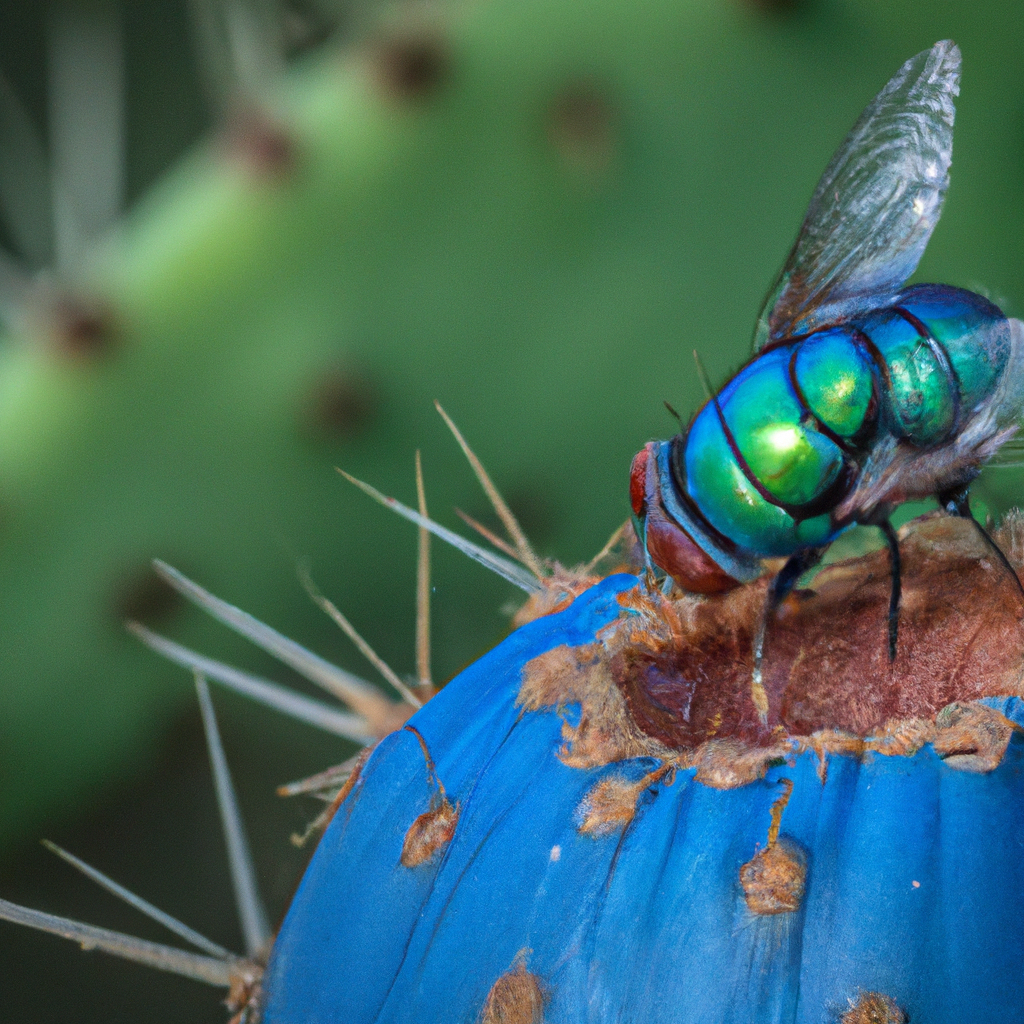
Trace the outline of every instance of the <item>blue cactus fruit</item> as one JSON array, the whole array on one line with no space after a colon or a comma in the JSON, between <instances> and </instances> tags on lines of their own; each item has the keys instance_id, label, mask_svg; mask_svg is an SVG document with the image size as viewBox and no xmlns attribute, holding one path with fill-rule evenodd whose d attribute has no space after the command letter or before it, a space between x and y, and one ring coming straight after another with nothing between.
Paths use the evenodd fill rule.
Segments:
<instances>
[{"instance_id":1,"label":"blue cactus fruit","mask_svg":"<svg viewBox=\"0 0 1024 1024\"><path fill-rule=\"evenodd\" d=\"M0 902L0 916L229 989L234 1024L324 1024L374 1022L725 1024L994 1024L1024 1019L1024 889L1022 875L1024 604L1015 574L1024 563L1024 515L1010 513L994 536L1009 560L1002 565L972 521L932 512L901 530L904 582L899 653L890 664L886 625L890 593L887 553L878 551L829 565L778 609L756 694L750 669L769 577L710 598L665 589L640 568L633 529L626 524L596 561L573 571L539 560L468 449L512 540L491 539L521 564L456 536L428 519L421 486L419 513L360 485L420 527L419 682L409 685L380 663L340 612L309 585L315 598L381 668L404 698L396 703L161 565L163 578L221 620L344 699L358 714L344 713L251 677L137 627L139 637L195 673L226 825L248 955L232 955L58 849L61 855L203 952L194 954ZM341 734L366 736L362 756L294 788L333 792L315 853L274 942L260 906L219 740L206 677ZM530 594L514 633L435 694L429 678L427 530L438 533Z\"/></svg>"},{"instance_id":2,"label":"blue cactus fruit","mask_svg":"<svg viewBox=\"0 0 1024 1024\"><path fill-rule=\"evenodd\" d=\"M475 1022L807 1022L1001 1022L1024 1019L1024 890L1019 852L1024 841L1021 676L1024 660L1021 593L968 522L936 514L913 522L900 539L906 562L904 635L891 669L886 648L887 562L883 552L831 566L786 605L766 658L767 724L760 721L750 689L752 635L764 597L763 581L721 598L664 597L630 574L611 574L561 609L535 618L462 673L401 729L381 741L352 780L320 843L276 939L263 985L263 1024L435 1020ZM1011 516L999 538L1019 566L1022 520Z\"/></svg>"}]
</instances>

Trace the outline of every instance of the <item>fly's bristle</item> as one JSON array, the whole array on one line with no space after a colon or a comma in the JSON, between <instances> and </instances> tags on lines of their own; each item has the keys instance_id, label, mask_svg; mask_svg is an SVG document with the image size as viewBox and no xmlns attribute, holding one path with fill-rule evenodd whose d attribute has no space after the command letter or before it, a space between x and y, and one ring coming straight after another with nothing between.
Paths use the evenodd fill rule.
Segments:
<instances>
[{"instance_id":1,"label":"fly's bristle","mask_svg":"<svg viewBox=\"0 0 1024 1024\"><path fill-rule=\"evenodd\" d=\"M220 621L298 672L311 682L320 686L348 705L369 722L388 720L392 707L391 702L373 685L319 657L248 614L216 597L161 560L153 560L155 571L181 594Z\"/></svg>"},{"instance_id":2,"label":"fly's bristle","mask_svg":"<svg viewBox=\"0 0 1024 1024\"><path fill-rule=\"evenodd\" d=\"M311 598L349 637L366 658L410 705L417 709L423 706L423 703L385 661L376 653L339 609L317 589L307 570L303 568L300 572L300 578L304 587Z\"/></svg>"},{"instance_id":3,"label":"fly's bristle","mask_svg":"<svg viewBox=\"0 0 1024 1024\"><path fill-rule=\"evenodd\" d=\"M478 458L472 450L455 424L438 402L435 401L435 406L459 444L492 505L512 540L519 559L539 580L547 574L544 565L533 550L514 515L500 494Z\"/></svg>"},{"instance_id":4,"label":"fly's bristle","mask_svg":"<svg viewBox=\"0 0 1024 1024\"><path fill-rule=\"evenodd\" d=\"M709 378L698 353L694 348L693 355L698 376L706 396L709 401L716 395L711 386Z\"/></svg>"},{"instance_id":5,"label":"fly's bristle","mask_svg":"<svg viewBox=\"0 0 1024 1024\"><path fill-rule=\"evenodd\" d=\"M391 731L395 726L395 718L368 722L364 717L341 711L264 679L249 674L221 662L207 658L159 635L138 623L130 622L126 627L148 646L170 660L193 672L198 673L260 703L329 733L363 744L370 742L379 734L378 730Z\"/></svg>"},{"instance_id":6,"label":"fly's bristle","mask_svg":"<svg viewBox=\"0 0 1024 1024\"><path fill-rule=\"evenodd\" d=\"M227 848L234 892L247 952L252 957L259 955L269 943L272 933L258 891L253 862L219 732L207 682L203 676L196 673L196 685Z\"/></svg>"},{"instance_id":7,"label":"fly's bristle","mask_svg":"<svg viewBox=\"0 0 1024 1024\"><path fill-rule=\"evenodd\" d=\"M419 526L427 529L436 536L530 595L543 591L543 585L535 576L518 565L487 550L431 520L393 498L386 496L375 488L338 468L341 475L380 504Z\"/></svg>"}]
</instances>

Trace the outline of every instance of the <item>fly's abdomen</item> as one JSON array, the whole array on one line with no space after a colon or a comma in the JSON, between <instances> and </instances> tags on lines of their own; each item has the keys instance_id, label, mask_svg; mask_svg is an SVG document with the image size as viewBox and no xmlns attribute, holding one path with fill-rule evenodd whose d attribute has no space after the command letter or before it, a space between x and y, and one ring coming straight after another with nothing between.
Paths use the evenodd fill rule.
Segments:
<instances>
[{"instance_id":1,"label":"fly's abdomen","mask_svg":"<svg viewBox=\"0 0 1024 1024\"><path fill-rule=\"evenodd\" d=\"M905 289L900 298L900 305L921 320L946 351L959 386L962 412L966 416L992 395L1009 359L1011 350L1011 333L1008 319L997 306L982 296L972 292L946 286L925 284Z\"/></svg>"},{"instance_id":2,"label":"fly's abdomen","mask_svg":"<svg viewBox=\"0 0 1024 1024\"><path fill-rule=\"evenodd\" d=\"M686 491L711 526L742 548L762 554L783 556L797 550L827 542L834 534L827 497L842 481L844 457L841 447L821 429L802 401L790 375L796 349L793 345L781 345L765 353L738 373L721 392L716 401L709 402L696 417L676 458L682 465Z\"/></svg>"},{"instance_id":3,"label":"fly's abdomen","mask_svg":"<svg viewBox=\"0 0 1024 1024\"><path fill-rule=\"evenodd\" d=\"M938 285L919 285L904 290L891 307L873 313L858 324L876 348L886 368L891 431L920 448L942 444L956 434L978 407L991 397L1008 360L1011 341L1008 321L999 309L983 297L964 290Z\"/></svg>"}]
</instances>

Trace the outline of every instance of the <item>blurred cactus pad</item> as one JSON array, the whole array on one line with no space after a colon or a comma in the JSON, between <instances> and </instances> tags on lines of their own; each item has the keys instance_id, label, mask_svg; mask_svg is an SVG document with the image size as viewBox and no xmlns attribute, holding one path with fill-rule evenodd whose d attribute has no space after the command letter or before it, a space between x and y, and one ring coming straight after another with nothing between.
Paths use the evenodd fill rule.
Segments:
<instances>
[{"instance_id":1,"label":"blurred cactus pad","mask_svg":"<svg viewBox=\"0 0 1024 1024\"><path fill-rule=\"evenodd\" d=\"M6 5L0 179L6 257L0 282L8 333L0 352L0 700L0 842L38 830L41 819L142 759L189 691L122 629L126 616L155 622L177 638L200 644L211 627L171 605L147 566L161 556L266 621L346 663L358 657L316 620L295 577L295 561L308 556L316 580L399 671L411 669L413 531L373 510L332 471L335 463L407 499L413 494L413 450L423 448L432 514L450 521L452 505L486 517L474 483L431 408L436 397L452 412L544 551L570 562L589 556L625 515L628 460L646 438L667 433L663 398L686 414L702 400L690 354L695 347L716 382L745 357L760 296L784 256L820 168L861 107L905 56L948 36L962 45L967 69L948 209L918 277L985 289L1012 315L1024 294L1024 69L1024 23L1011 0L970 4L812 0L791 5L735 0L484 0L310 15L344 30L289 60L274 18L291 25L297 12L252 4L252 25L271 15L263 46L190 49L186 5ZM501 633L505 589L441 555L435 573L437 676L450 676ZM1019 477L1005 472L981 490L1004 504ZM213 18L247 6L194 4ZM208 123L209 137L181 156L176 152ZM214 83L207 108L198 81Z\"/></svg>"}]
</instances>

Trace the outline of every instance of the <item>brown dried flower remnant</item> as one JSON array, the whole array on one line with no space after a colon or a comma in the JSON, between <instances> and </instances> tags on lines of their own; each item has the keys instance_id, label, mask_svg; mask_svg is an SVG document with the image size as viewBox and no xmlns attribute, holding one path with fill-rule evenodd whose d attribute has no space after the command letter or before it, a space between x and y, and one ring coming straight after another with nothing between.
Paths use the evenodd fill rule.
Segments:
<instances>
[{"instance_id":1,"label":"brown dried flower remnant","mask_svg":"<svg viewBox=\"0 0 1024 1024\"><path fill-rule=\"evenodd\" d=\"M636 623L630 626L631 642L608 652L615 678L637 723L645 733L676 749L690 747L714 734L760 743L779 726L790 736L808 736L820 730L837 730L864 737L894 720L933 719L945 705L996 695L1021 694L1024 671L1024 609L1016 584L966 520L933 513L907 524L899 539L904 566L899 648L895 664L889 665L885 623L889 596L888 556L882 551L825 567L813 581L813 589L791 596L769 626L763 682L768 703L768 724L762 727L750 696L752 638L764 604L766 578L716 598L684 596L661 607L655 595L629 594Z\"/></svg>"},{"instance_id":2,"label":"brown dried flower remnant","mask_svg":"<svg viewBox=\"0 0 1024 1024\"><path fill-rule=\"evenodd\" d=\"M890 729L893 722L933 722L946 705L972 702L991 695L1024 695L1024 610L1016 584L965 520L935 513L916 520L900 531L904 574L899 653L890 666L885 628L890 585L885 551L825 567L814 580L813 590L798 592L783 605L769 629L764 680L768 722L762 722L750 694L753 636L764 605L767 577L717 597L682 595L670 601L655 590L636 589L620 595L625 614L602 632L599 642L576 651L551 652L527 666L521 701L527 708L581 702L585 713L574 740L594 731L623 743L619 756L640 756L642 747L690 751L712 738L737 740L754 747L773 746L785 737L809 737L822 732L863 738ZM1013 556L1022 524L1011 518L1000 540ZM616 759L600 753L591 742L587 748L597 764ZM609 678L622 695L618 703L606 692ZM903 736L913 747L919 737Z\"/></svg>"}]
</instances>

